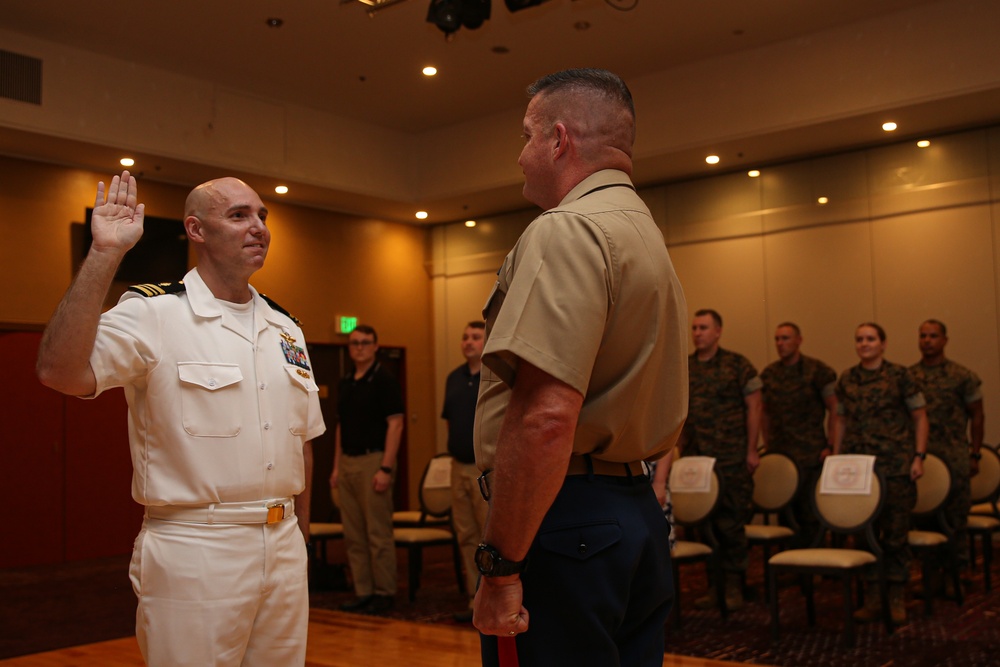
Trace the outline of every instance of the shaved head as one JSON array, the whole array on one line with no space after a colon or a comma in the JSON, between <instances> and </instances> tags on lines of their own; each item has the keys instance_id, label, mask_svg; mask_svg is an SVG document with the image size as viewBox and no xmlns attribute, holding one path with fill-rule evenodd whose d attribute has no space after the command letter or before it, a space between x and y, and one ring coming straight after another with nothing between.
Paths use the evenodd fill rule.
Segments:
<instances>
[{"instance_id":1,"label":"shaved head","mask_svg":"<svg viewBox=\"0 0 1000 667\"><path fill-rule=\"evenodd\" d=\"M187 197L185 204L185 217L192 216L204 219L214 204L225 198L220 195L244 190L253 192L252 188L241 180L233 177L224 177L203 183L192 190Z\"/></svg>"}]
</instances>

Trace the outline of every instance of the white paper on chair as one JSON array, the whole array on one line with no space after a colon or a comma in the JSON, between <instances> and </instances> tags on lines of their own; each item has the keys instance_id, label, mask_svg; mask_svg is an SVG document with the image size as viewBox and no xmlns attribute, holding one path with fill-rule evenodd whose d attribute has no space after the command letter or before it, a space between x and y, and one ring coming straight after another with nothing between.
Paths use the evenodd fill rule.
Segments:
<instances>
[{"instance_id":1,"label":"white paper on chair","mask_svg":"<svg viewBox=\"0 0 1000 667\"><path fill-rule=\"evenodd\" d=\"M866 495L871 492L875 457L868 455L838 455L825 458L821 479L820 493L829 494Z\"/></svg>"},{"instance_id":2,"label":"white paper on chair","mask_svg":"<svg viewBox=\"0 0 1000 667\"><path fill-rule=\"evenodd\" d=\"M692 493L708 493L711 489L712 472L716 459L713 457L695 456L677 458L672 465L668 485L671 492Z\"/></svg>"},{"instance_id":3,"label":"white paper on chair","mask_svg":"<svg viewBox=\"0 0 1000 667\"><path fill-rule=\"evenodd\" d=\"M447 488L451 486L451 469L452 459L449 455L430 459L424 482L424 488Z\"/></svg>"}]
</instances>

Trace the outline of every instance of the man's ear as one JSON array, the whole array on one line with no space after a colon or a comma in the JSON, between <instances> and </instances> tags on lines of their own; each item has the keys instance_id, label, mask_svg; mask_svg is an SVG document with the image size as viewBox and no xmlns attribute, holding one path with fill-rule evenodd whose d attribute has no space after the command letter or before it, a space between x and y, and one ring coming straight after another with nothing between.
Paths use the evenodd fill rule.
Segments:
<instances>
[{"instance_id":1,"label":"man's ear","mask_svg":"<svg viewBox=\"0 0 1000 667\"><path fill-rule=\"evenodd\" d=\"M188 237L192 242L199 243L204 243L204 237L202 231L202 223L199 218L193 215L190 215L185 218L183 222L186 233Z\"/></svg>"},{"instance_id":2,"label":"man's ear","mask_svg":"<svg viewBox=\"0 0 1000 667\"><path fill-rule=\"evenodd\" d=\"M555 137L555 142L553 148L553 160L558 159L569 150L569 137L567 127L562 123L556 123L553 130Z\"/></svg>"}]
</instances>

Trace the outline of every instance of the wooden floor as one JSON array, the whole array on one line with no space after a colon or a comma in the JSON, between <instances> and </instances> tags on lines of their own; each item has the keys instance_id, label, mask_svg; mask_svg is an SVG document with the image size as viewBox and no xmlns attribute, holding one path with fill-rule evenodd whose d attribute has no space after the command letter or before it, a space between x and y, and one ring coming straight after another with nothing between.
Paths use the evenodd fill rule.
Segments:
<instances>
[{"instance_id":1,"label":"wooden floor","mask_svg":"<svg viewBox=\"0 0 1000 667\"><path fill-rule=\"evenodd\" d=\"M410 622L315 609L311 611L306 667L364 667L370 665L405 665L409 667L466 667L479 665L479 635L469 627ZM143 667L135 637L121 639L9 659L0 661L0 667ZM664 667L723 667L735 664L711 660L667 655L663 663Z\"/></svg>"}]
</instances>

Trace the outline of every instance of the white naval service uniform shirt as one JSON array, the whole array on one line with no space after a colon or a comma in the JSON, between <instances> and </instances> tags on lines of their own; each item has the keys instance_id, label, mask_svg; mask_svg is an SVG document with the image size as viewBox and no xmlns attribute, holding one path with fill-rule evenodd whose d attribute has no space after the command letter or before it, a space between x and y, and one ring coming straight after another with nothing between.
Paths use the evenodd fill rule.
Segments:
<instances>
[{"instance_id":1,"label":"white naval service uniform shirt","mask_svg":"<svg viewBox=\"0 0 1000 667\"><path fill-rule=\"evenodd\" d=\"M302 445L326 431L318 400L318 387L309 364L302 330L287 316L275 310L252 288L255 332L251 335L215 298L194 268L184 277L185 292L148 297L128 291L114 308L102 316L90 362L98 383L94 396L111 387L124 386L129 409L129 440L134 471L132 489L134 500L145 505L179 505L277 498L298 495L305 487Z\"/></svg>"}]
</instances>

